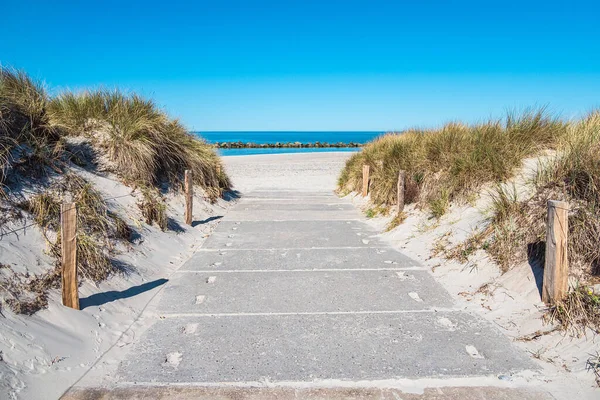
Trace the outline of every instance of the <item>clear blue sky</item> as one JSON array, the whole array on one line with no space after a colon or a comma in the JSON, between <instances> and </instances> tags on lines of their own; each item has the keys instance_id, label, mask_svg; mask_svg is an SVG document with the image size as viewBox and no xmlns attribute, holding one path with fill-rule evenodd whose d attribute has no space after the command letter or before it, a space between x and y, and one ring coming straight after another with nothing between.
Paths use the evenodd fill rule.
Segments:
<instances>
[{"instance_id":1,"label":"clear blue sky","mask_svg":"<svg viewBox=\"0 0 600 400\"><path fill-rule=\"evenodd\" d=\"M289 0L271 1L143 1L48 1L2 0L0 63L28 71L54 89L108 86L143 92L194 130L398 130L413 126L431 126L455 119L474 121L503 114L506 109L545 104L568 118L600 105L600 6L598 1L418 1Z\"/></svg>"}]
</instances>

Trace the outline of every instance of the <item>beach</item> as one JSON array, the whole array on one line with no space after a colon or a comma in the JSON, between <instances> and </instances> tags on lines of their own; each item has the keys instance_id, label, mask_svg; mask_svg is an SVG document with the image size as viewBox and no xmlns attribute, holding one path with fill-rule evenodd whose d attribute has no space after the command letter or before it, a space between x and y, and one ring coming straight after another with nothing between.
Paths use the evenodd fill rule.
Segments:
<instances>
[{"instance_id":1,"label":"beach","mask_svg":"<svg viewBox=\"0 0 600 400\"><path fill-rule=\"evenodd\" d=\"M237 201L222 202L208 208L200 199L200 219L211 222L191 228L192 235L173 232L160 234L155 228L145 229L145 243L126 252L125 258L137 272L127 277L113 276L98 287L84 281L80 295L89 299L96 293L126 293L132 285L144 286L144 282L160 282L132 296L109 295L102 301L87 304L81 312L60 307L60 298L56 292L51 293L49 307L33 316L34 325L25 317L11 317L3 322L3 330L10 333L2 339L4 358L17 363L3 374L11 377L2 389L21 398L38 399L58 396L74 384L79 388L113 386L118 367L137 345L145 345L147 331L164 318L160 308L164 279L175 280L179 270L203 262L202 245ZM411 206L407 210L408 218L403 225L386 233L391 215L365 219L364 214L370 206L367 200L356 194L351 194L342 200L360 211L361 221L370 226L372 239L363 239L363 244L373 240L382 241L423 267L423 278L430 276L447 291L459 309L490 323L521 352L537 365L538 370L527 370L506 376L500 381L495 377L473 381L449 379L382 383L400 390L428 391L433 387L460 387L474 384L537 390L548 390L558 399L569 399L573 394L582 399L591 399L597 395L592 376L585 369L586 356L593 352L594 344L582 338L570 338L567 342L559 331L539 336L536 332L548 331L541 319L542 307L531 269L526 264L504 274L482 254L478 256L475 266L454 261L447 261L434 254L441 236L448 238L449 230L462 237L485 217L480 206L455 206L437 223L431 221L426 213ZM247 208L235 212L247 222L270 215L280 215L283 220L303 220L302 211L290 211L283 215L264 207L275 192L286 197L276 201L277 206L292 210L312 209L319 198L338 205L334 192L339 174L351 153L316 153L223 157L224 166L242 202L247 195L260 197L250 203L262 211L252 211ZM125 188L108 180L98 179L94 182L104 193L121 194ZM174 197L169 200L169 212L179 220L183 208L182 198ZM317 245L315 233L304 238L311 247ZM56 323L62 326L60 336L53 330ZM351 211L343 211L333 212L343 218ZM524 398L526 393L511 393L516 398ZM177 353L173 362L178 365L181 356ZM132 203L126 199L122 207L129 207ZM25 351L35 343L35 352ZM186 358L190 348L180 351ZM197 329L192 323L184 329ZM64 343L79 343L74 348ZM258 263L256 268L264 268L264 264ZM452 324L442 317L441 322Z\"/></svg>"},{"instance_id":2,"label":"beach","mask_svg":"<svg viewBox=\"0 0 600 400\"><path fill-rule=\"evenodd\" d=\"M223 157L227 172L231 177L234 189L243 192L272 189L285 190L335 191L337 179L346 161L353 153L349 152L322 152L320 153L280 154L266 155L238 156Z\"/></svg>"}]
</instances>

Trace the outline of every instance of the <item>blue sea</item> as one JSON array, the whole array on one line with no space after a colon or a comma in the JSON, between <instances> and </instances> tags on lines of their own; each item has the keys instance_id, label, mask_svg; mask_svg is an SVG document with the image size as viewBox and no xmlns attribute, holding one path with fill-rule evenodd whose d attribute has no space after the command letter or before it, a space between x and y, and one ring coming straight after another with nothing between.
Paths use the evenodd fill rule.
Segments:
<instances>
[{"instance_id":1,"label":"blue sea","mask_svg":"<svg viewBox=\"0 0 600 400\"><path fill-rule=\"evenodd\" d=\"M291 142L312 143L316 142L327 143L351 143L349 142L364 144L383 134L385 132L377 131L210 131L206 132L193 132L210 143L223 142L237 142L262 144L271 143L286 143ZM219 154L223 156L243 155L266 154L297 153L343 151L350 152L359 151L361 148L250 148L248 149L218 149Z\"/></svg>"}]
</instances>

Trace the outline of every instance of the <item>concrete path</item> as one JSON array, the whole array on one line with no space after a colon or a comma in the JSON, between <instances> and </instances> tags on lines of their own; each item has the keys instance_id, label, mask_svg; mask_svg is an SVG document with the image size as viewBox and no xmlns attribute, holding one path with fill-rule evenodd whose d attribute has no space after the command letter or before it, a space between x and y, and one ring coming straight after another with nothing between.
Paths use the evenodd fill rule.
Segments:
<instances>
[{"instance_id":1,"label":"concrete path","mask_svg":"<svg viewBox=\"0 0 600 400\"><path fill-rule=\"evenodd\" d=\"M369 398L423 398L385 388L395 381L410 379L448 380L456 387L424 391L428 398L543 398L539 393L502 386L503 380L515 372L535 368L526 356L513 347L508 339L486 321L455 308L451 298L426 270L379 239L349 202L327 192L257 191L245 196L223 220L201 249L175 275L165 287L157 306L160 317L145 333L119 367L115 388L74 390L68 398L144 398L290 398L303 393L308 398ZM462 383L480 388L460 388Z\"/></svg>"}]
</instances>

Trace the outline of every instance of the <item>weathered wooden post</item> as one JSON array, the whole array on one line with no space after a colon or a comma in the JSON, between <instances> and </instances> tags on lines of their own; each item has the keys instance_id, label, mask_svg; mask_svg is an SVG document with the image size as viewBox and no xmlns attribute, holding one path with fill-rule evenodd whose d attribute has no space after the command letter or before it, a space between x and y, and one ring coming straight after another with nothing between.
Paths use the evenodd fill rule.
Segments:
<instances>
[{"instance_id":1,"label":"weathered wooden post","mask_svg":"<svg viewBox=\"0 0 600 400\"><path fill-rule=\"evenodd\" d=\"M397 192L397 210L398 214L402 213L405 205L405 184L406 174L404 170L400 170L399 173L398 177Z\"/></svg>"},{"instance_id":2,"label":"weathered wooden post","mask_svg":"<svg viewBox=\"0 0 600 400\"><path fill-rule=\"evenodd\" d=\"M77 241L76 237L77 223L77 215L76 202L61 204L61 243L62 265L62 301L65 306L79 310L80 309L79 302L77 275Z\"/></svg>"},{"instance_id":3,"label":"weathered wooden post","mask_svg":"<svg viewBox=\"0 0 600 400\"><path fill-rule=\"evenodd\" d=\"M568 245L568 210L569 206L567 202L548 200L548 211L547 230L545 254L545 263L543 279L542 298L544 302L552 304L563 299L568 290L568 255L567 251Z\"/></svg>"},{"instance_id":4,"label":"weathered wooden post","mask_svg":"<svg viewBox=\"0 0 600 400\"><path fill-rule=\"evenodd\" d=\"M192 226L193 214L193 193L192 174L192 170L185 170L184 180L185 196L186 200L185 219L185 223Z\"/></svg>"},{"instance_id":5,"label":"weathered wooden post","mask_svg":"<svg viewBox=\"0 0 600 400\"><path fill-rule=\"evenodd\" d=\"M365 197L367 196L369 189L369 180L370 166L368 165L363 165L363 175L362 192L362 196Z\"/></svg>"}]
</instances>

